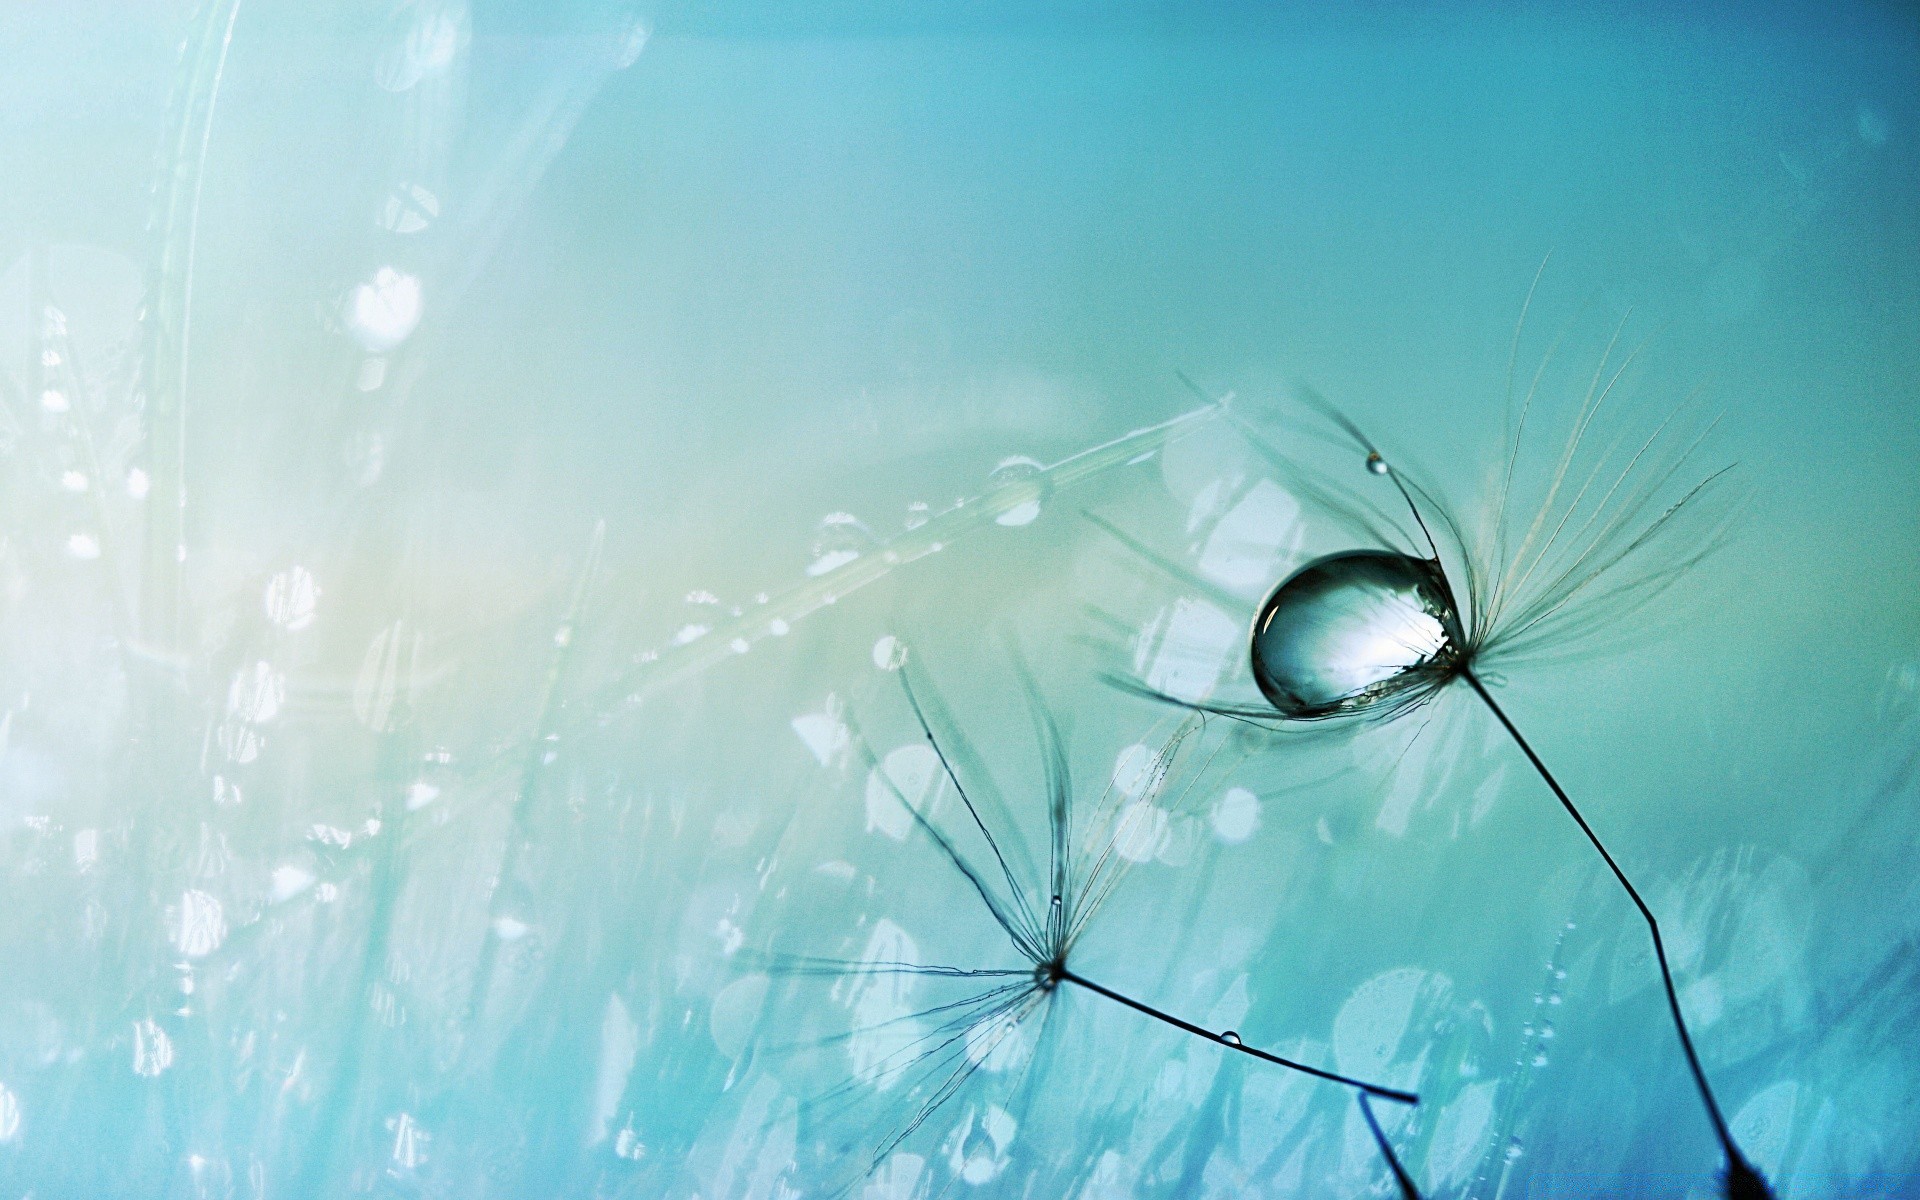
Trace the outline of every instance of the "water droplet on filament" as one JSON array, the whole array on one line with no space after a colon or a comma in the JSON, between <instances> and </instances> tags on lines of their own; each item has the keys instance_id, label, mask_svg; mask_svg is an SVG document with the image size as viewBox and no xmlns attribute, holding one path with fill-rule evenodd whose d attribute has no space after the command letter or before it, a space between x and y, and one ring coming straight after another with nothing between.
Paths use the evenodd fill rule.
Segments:
<instances>
[{"instance_id":1,"label":"water droplet on filament","mask_svg":"<svg viewBox=\"0 0 1920 1200\"><path fill-rule=\"evenodd\" d=\"M1031 523L1038 518L1047 490L1043 464L1027 456L1015 455L1001 460L989 475L989 486L1005 493L1006 507L995 519L997 525L1010 527L1020 527Z\"/></svg>"},{"instance_id":2,"label":"water droplet on filament","mask_svg":"<svg viewBox=\"0 0 1920 1200\"><path fill-rule=\"evenodd\" d=\"M1306 720L1357 711L1424 679L1423 668L1448 662L1457 654L1454 611L1446 583L1436 563L1388 551L1355 551L1322 558L1300 569L1274 589L1260 610L1252 634L1252 664L1256 685L1282 716Z\"/></svg>"}]
</instances>

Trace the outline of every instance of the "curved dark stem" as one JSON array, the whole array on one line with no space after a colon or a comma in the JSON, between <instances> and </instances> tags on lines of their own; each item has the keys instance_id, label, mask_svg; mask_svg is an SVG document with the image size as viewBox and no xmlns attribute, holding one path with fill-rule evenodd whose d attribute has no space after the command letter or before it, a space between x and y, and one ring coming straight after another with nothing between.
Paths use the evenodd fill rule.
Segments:
<instances>
[{"instance_id":1,"label":"curved dark stem","mask_svg":"<svg viewBox=\"0 0 1920 1200\"><path fill-rule=\"evenodd\" d=\"M1729 1176L1758 1176L1736 1145L1700 1063L1678 1000L1659 926L1651 910L1545 764L1471 669L1463 669L1460 673L1516 743L1606 863L1641 914L1649 930L1664 985L1667 1001L1687 1062L1718 1139L1729 1162Z\"/></svg>"},{"instance_id":2,"label":"curved dark stem","mask_svg":"<svg viewBox=\"0 0 1920 1200\"><path fill-rule=\"evenodd\" d=\"M1226 1040L1222 1035L1193 1024L1094 982L1063 968L1057 974L1058 981L1074 984L1191 1034L1244 1054L1321 1079L1351 1087L1363 1093L1411 1105L1418 1104L1418 1097L1414 1093L1382 1087L1292 1060L1234 1041Z\"/></svg>"},{"instance_id":3,"label":"curved dark stem","mask_svg":"<svg viewBox=\"0 0 1920 1200\"><path fill-rule=\"evenodd\" d=\"M1361 1090L1356 1097L1366 1122L1379 1150L1388 1163L1405 1200L1422 1200L1417 1187L1394 1153L1373 1112L1366 1092Z\"/></svg>"}]
</instances>

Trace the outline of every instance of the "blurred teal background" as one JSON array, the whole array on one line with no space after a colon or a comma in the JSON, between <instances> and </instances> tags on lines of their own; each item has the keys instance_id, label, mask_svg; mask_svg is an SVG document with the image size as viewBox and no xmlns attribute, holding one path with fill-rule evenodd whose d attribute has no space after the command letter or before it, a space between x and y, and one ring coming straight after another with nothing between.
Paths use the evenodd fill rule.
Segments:
<instances>
[{"instance_id":1,"label":"blurred teal background","mask_svg":"<svg viewBox=\"0 0 1920 1200\"><path fill-rule=\"evenodd\" d=\"M1559 337L1537 419L1561 437L1617 321L1639 353L1612 436L1687 404L1724 415L1704 462L1738 462L1735 535L1604 650L1508 668L1505 701L1661 914L1709 1074L1783 1197L1920 1193L1915 750L1920 700L1920 21L1901 5L1625 6L783 4L28 4L0 6L0 747L0 1181L29 1196L789 1196L830 1194L910 1107L899 1089L865 1086L840 1108L814 1101L850 1075L859 1040L793 1050L911 998L760 974L755 955L903 953L992 966L995 930L922 837L894 835L862 759L913 744L892 648L945 697L1023 820L1039 821L1036 756L1003 637L1025 648L1092 800L1131 747L1167 735L1172 717L1099 682L1172 657L1237 699L1252 695L1234 645L1166 643L1198 595L1083 519L1094 512L1193 571L1225 513L1278 476L1219 420L1156 436L1069 486L1021 474L1199 407L1177 371L1259 423L1310 383L1477 519L1501 436L1509 345L1534 273L1547 261L1517 349L1523 382ZM1418 1085L1428 1102L1388 1127L1429 1196L1711 1195L1717 1159L1667 1026L1642 929L1545 791L1469 704L1441 704L1429 724L1281 748L1239 734L1088 936L1089 972L1296 1057ZM856 1196L1386 1195L1389 1182L1343 1092L1260 1071L1085 996L1067 997L1053 1059L972 1080ZM1261 516L1235 627L1294 560L1343 543L1305 502L1296 517Z\"/></svg>"}]
</instances>

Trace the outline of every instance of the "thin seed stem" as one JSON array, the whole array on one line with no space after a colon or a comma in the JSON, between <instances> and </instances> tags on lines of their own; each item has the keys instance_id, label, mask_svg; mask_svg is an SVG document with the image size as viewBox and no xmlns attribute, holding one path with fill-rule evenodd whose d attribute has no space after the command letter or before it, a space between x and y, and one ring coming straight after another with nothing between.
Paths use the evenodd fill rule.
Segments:
<instances>
[{"instance_id":1,"label":"thin seed stem","mask_svg":"<svg viewBox=\"0 0 1920 1200\"><path fill-rule=\"evenodd\" d=\"M1421 1200L1420 1194L1412 1178L1399 1161L1374 1114L1366 1092L1362 1091L1357 1094L1358 1103L1366 1123L1378 1148L1388 1163L1405 1200Z\"/></svg>"},{"instance_id":2,"label":"thin seed stem","mask_svg":"<svg viewBox=\"0 0 1920 1200\"><path fill-rule=\"evenodd\" d=\"M1414 1093L1382 1087L1298 1062L1234 1041L1227 1040L1220 1034L1205 1029L1062 968L1057 977L1060 981L1074 984L1191 1034L1225 1047L1308 1075L1354 1088L1363 1093L1411 1105L1418 1104L1418 1097Z\"/></svg>"},{"instance_id":3,"label":"thin seed stem","mask_svg":"<svg viewBox=\"0 0 1920 1200\"><path fill-rule=\"evenodd\" d=\"M1634 886L1541 759L1482 683L1469 668L1460 673L1512 738L1600 855L1631 899L1647 925L1660 970L1668 1004L1689 1068L1706 1108L1715 1132L1730 1163L1748 1166L1734 1141L1697 1056L1678 998L1657 920Z\"/></svg>"}]
</instances>

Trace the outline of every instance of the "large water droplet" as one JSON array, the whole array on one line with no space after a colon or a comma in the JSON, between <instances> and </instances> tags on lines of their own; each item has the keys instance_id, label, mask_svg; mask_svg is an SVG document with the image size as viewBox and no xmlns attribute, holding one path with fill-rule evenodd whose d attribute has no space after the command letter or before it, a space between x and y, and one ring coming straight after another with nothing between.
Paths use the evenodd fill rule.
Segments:
<instances>
[{"instance_id":1,"label":"large water droplet","mask_svg":"<svg viewBox=\"0 0 1920 1200\"><path fill-rule=\"evenodd\" d=\"M1229 1030L1224 1032L1220 1036L1220 1041L1228 1045L1235 1046L1239 1046L1243 1044L1240 1035L1235 1031Z\"/></svg>"},{"instance_id":2,"label":"large water droplet","mask_svg":"<svg viewBox=\"0 0 1920 1200\"><path fill-rule=\"evenodd\" d=\"M1293 574L1270 593L1253 625L1252 669L1259 689L1283 716L1310 720L1359 710L1428 678L1425 668L1450 661L1457 653L1454 611L1446 581L1435 563L1390 551L1352 551L1314 561Z\"/></svg>"}]
</instances>

